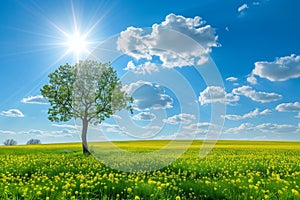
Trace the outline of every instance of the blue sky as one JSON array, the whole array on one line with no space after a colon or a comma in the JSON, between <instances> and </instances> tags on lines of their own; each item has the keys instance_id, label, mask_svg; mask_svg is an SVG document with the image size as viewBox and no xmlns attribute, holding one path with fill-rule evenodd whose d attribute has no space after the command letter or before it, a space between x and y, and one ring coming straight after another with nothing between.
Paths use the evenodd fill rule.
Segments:
<instances>
[{"instance_id":1,"label":"blue sky","mask_svg":"<svg viewBox=\"0 0 300 200\"><path fill-rule=\"evenodd\" d=\"M271 0L249 1L219 1L215 0L191 1L187 3L183 1L153 1L149 2L133 1L0 1L0 67L0 142L10 138L16 139L21 145L31 138L38 138L44 143L81 141L74 119L66 123L52 123L47 118L48 102L40 96L39 90L48 80L47 75L59 66L66 63L75 64L77 60L95 56L101 60L111 61L122 80L125 89L135 97L135 112L131 117L126 111L118 113L99 127L91 127L90 139L111 140L141 139L196 138L204 139L219 129L215 139L278 140L300 140L300 95L298 87L300 83L300 15L298 11L300 4L297 0L287 1ZM73 38L82 39L81 43L72 44ZM214 113L219 116L212 121Z\"/></svg>"}]
</instances>

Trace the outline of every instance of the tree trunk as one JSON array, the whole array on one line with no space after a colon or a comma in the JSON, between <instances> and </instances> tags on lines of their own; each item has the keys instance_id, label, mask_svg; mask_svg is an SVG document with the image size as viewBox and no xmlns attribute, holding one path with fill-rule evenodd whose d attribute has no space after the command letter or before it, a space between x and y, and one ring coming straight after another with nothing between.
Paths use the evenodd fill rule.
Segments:
<instances>
[{"instance_id":1,"label":"tree trunk","mask_svg":"<svg viewBox=\"0 0 300 200\"><path fill-rule=\"evenodd\" d=\"M88 155L90 155L91 154L88 149L87 140L86 138L87 134L88 124L88 120L84 119L82 121L82 142L83 154Z\"/></svg>"}]
</instances>

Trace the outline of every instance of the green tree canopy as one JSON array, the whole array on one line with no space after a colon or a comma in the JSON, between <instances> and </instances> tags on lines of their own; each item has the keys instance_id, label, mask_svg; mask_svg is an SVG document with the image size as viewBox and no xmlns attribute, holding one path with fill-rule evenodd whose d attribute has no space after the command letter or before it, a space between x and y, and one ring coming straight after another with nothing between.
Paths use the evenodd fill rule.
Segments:
<instances>
[{"instance_id":1,"label":"green tree canopy","mask_svg":"<svg viewBox=\"0 0 300 200\"><path fill-rule=\"evenodd\" d=\"M117 73L112 67L110 63L100 63L96 61L89 60L81 61L73 66L66 64L60 67L48 75L50 81L41 88L41 94L46 98L47 98L51 106L48 111L50 121L67 121L73 118L82 120L82 144L84 153L89 153L86 138L88 126L89 123L95 124L99 124L104 120L112 115L119 110L126 109L132 111L131 102L132 104L132 97L128 96L122 89L122 85L117 75Z\"/></svg>"}]
</instances>

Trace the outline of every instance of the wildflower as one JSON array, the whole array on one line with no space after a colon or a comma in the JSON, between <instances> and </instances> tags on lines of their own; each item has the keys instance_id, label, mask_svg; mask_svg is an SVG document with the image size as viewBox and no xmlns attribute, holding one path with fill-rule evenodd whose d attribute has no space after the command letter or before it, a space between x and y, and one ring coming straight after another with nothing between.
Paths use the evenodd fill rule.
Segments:
<instances>
[{"instance_id":1,"label":"wildflower","mask_svg":"<svg viewBox=\"0 0 300 200\"><path fill-rule=\"evenodd\" d=\"M134 200L140 200L140 197L139 196L135 196Z\"/></svg>"},{"instance_id":2,"label":"wildflower","mask_svg":"<svg viewBox=\"0 0 300 200\"><path fill-rule=\"evenodd\" d=\"M299 194L299 192L297 190L293 189L291 190L293 195L298 196Z\"/></svg>"},{"instance_id":3,"label":"wildflower","mask_svg":"<svg viewBox=\"0 0 300 200\"><path fill-rule=\"evenodd\" d=\"M181 200L181 197L180 196L176 196L175 200Z\"/></svg>"}]
</instances>

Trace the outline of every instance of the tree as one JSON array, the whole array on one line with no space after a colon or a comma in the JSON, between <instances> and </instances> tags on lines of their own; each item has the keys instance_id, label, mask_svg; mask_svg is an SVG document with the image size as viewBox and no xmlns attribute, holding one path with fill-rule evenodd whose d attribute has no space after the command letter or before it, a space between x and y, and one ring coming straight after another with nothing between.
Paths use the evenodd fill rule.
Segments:
<instances>
[{"instance_id":1,"label":"tree","mask_svg":"<svg viewBox=\"0 0 300 200\"><path fill-rule=\"evenodd\" d=\"M37 144L41 144L41 141L38 139L32 139L28 140L26 144L28 145Z\"/></svg>"},{"instance_id":2,"label":"tree","mask_svg":"<svg viewBox=\"0 0 300 200\"><path fill-rule=\"evenodd\" d=\"M13 139L7 139L6 142L5 140L3 144L6 146L10 146L17 145L17 141Z\"/></svg>"},{"instance_id":3,"label":"tree","mask_svg":"<svg viewBox=\"0 0 300 200\"><path fill-rule=\"evenodd\" d=\"M84 154L90 154L88 149L86 137L89 123L95 124L99 124L104 120L112 115L119 110L126 109L132 111L132 97L128 96L122 89L122 84L117 76L117 72L113 69L110 63L100 63L96 61L87 60L81 61L73 66L66 64L61 66L53 72L49 74L49 83L45 84L41 89L41 94L46 98L47 98L51 106L48 111L49 116L49 120L57 122L62 121L67 121L73 118L82 120L82 146Z\"/></svg>"}]
</instances>

